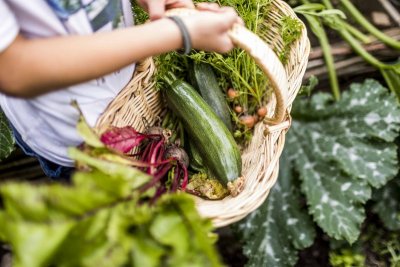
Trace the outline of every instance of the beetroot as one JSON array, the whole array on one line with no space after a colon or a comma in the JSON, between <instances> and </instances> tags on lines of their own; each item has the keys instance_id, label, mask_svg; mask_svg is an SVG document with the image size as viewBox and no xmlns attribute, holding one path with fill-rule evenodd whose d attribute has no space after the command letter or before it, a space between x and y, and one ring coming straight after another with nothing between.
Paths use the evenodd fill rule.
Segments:
<instances>
[{"instance_id":1,"label":"beetroot","mask_svg":"<svg viewBox=\"0 0 400 267\"><path fill-rule=\"evenodd\" d=\"M187 167L189 163L189 158L185 151L174 144L170 144L169 139L171 135L169 130L156 127L149 128L145 133L140 133L130 126L121 128L114 127L102 134L100 140L109 148L125 154L129 152L135 147L139 148L139 152L132 157L130 163L144 172L154 177L140 189L143 192L155 187L156 192L151 201L154 201L163 194L169 192L174 192L178 190L185 190L188 180L188 174ZM168 177L173 177L170 182Z\"/></svg>"}]
</instances>

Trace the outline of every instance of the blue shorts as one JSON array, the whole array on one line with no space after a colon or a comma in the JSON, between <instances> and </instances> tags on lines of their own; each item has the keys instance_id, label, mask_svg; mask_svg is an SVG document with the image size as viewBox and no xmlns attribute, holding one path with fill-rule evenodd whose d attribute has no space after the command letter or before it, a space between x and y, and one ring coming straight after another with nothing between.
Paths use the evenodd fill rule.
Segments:
<instances>
[{"instance_id":1,"label":"blue shorts","mask_svg":"<svg viewBox=\"0 0 400 267\"><path fill-rule=\"evenodd\" d=\"M26 155L34 157L38 160L43 171L45 175L55 180L64 181L69 181L73 172L75 168L63 166L50 161L34 152L22 139L22 137L11 123L9 123L11 128L13 132L14 137L17 144L23 151Z\"/></svg>"}]
</instances>

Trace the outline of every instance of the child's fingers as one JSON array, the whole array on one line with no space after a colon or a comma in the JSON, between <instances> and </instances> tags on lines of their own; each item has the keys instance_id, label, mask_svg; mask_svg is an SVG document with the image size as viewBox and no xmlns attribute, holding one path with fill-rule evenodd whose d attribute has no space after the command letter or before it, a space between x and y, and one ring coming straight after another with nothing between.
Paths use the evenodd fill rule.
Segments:
<instances>
[{"instance_id":1,"label":"child's fingers","mask_svg":"<svg viewBox=\"0 0 400 267\"><path fill-rule=\"evenodd\" d=\"M232 41L227 34L226 34L221 41L220 46L220 48L218 52L222 53L226 53L233 49L234 47L234 45Z\"/></svg>"},{"instance_id":2,"label":"child's fingers","mask_svg":"<svg viewBox=\"0 0 400 267\"><path fill-rule=\"evenodd\" d=\"M188 8L193 9L195 7L192 1L193 0L167 0L166 5L168 9L175 8Z\"/></svg>"},{"instance_id":3,"label":"child's fingers","mask_svg":"<svg viewBox=\"0 0 400 267\"><path fill-rule=\"evenodd\" d=\"M244 26L245 24L242 18L240 17L238 17L236 23L240 24L240 25Z\"/></svg>"},{"instance_id":4,"label":"child's fingers","mask_svg":"<svg viewBox=\"0 0 400 267\"><path fill-rule=\"evenodd\" d=\"M221 14L221 22L222 30L225 31L230 29L236 23L240 22L241 19L240 18L237 14L235 10L231 7L224 7L220 9L224 10L223 11Z\"/></svg>"},{"instance_id":5,"label":"child's fingers","mask_svg":"<svg viewBox=\"0 0 400 267\"><path fill-rule=\"evenodd\" d=\"M221 12L223 12L222 11L219 5L215 3L208 3L202 2L197 4L196 5L197 9L203 11L204 11Z\"/></svg>"},{"instance_id":6,"label":"child's fingers","mask_svg":"<svg viewBox=\"0 0 400 267\"><path fill-rule=\"evenodd\" d=\"M151 20L155 20L159 19L163 17L165 12L165 3L164 1L156 0L148 0L147 3L148 12Z\"/></svg>"}]
</instances>

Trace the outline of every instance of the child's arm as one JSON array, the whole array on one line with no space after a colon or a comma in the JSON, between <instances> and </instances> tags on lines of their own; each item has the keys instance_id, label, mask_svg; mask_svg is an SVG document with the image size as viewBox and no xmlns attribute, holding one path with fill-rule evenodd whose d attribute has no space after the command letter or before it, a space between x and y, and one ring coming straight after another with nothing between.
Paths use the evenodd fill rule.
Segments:
<instances>
[{"instance_id":1,"label":"child's arm","mask_svg":"<svg viewBox=\"0 0 400 267\"><path fill-rule=\"evenodd\" d=\"M30 40L19 36L4 52L0 53L0 92L21 97L32 97L64 87L97 78L117 70L132 63L144 58L178 49L183 46L181 33L175 23L169 19L164 18L144 25L103 33L98 33L88 36L73 36L44 39L34 39ZM182 19L189 31L194 48L208 51L227 52L234 46L226 33L238 19L237 15L233 9L224 9L218 12L205 11L193 16Z\"/></svg>"}]
</instances>

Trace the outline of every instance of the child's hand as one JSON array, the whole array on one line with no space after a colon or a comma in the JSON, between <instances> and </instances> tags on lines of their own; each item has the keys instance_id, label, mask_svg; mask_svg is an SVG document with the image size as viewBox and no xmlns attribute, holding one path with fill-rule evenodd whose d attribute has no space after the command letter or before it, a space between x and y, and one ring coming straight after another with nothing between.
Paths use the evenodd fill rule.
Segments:
<instances>
[{"instance_id":1,"label":"child's hand","mask_svg":"<svg viewBox=\"0 0 400 267\"><path fill-rule=\"evenodd\" d=\"M228 34L229 31L235 23L243 23L233 8L225 7L220 8L218 5L212 4L206 4L197 7L202 11L190 16L182 18L190 34L193 48L200 50L213 51L221 53L225 53L231 50L234 46Z\"/></svg>"},{"instance_id":2,"label":"child's hand","mask_svg":"<svg viewBox=\"0 0 400 267\"><path fill-rule=\"evenodd\" d=\"M192 0L137 0L137 1L149 14L151 20L155 20L159 19L163 17L166 9L177 8L194 8L194 4L193 4Z\"/></svg>"}]
</instances>

